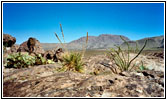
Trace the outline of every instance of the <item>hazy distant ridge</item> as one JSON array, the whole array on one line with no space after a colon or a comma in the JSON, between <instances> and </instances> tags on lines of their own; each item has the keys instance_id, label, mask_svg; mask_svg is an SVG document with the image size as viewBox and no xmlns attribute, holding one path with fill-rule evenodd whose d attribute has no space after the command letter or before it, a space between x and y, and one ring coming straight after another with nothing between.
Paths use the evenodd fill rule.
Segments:
<instances>
[{"instance_id":1,"label":"hazy distant ridge","mask_svg":"<svg viewBox=\"0 0 167 100\"><path fill-rule=\"evenodd\" d=\"M98 36L89 36L88 39L87 49L105 49L110 48L115 46L113 45L121 45L122 47L126 47L125 43L123 41L120 37L120 35L104 34L102 34ZM146 39L148 39L148 42L146 48L163 48L164 46L164 36L151 37L138 40L134 41L131 41L128 37L122 36L130 45L131 46L135 47L137 42L139 48L143 46ZM69 49L82 49L83 47L84 44L85 46L86 37L82 37L78 39L70 42L70 43L65 44L65 46ZM61 44L57 43L41 43L43 47L45 50L57 48L62 47Z\"/></svg>"},{"instance_id":2,"label":"hazy distant ridge","mask_svg":"<svg viewBox=\"0 0 167 100\"><path fill-rule=\"evenodd\" d=\"M97 37L95 36L89 36L88 40L87 49L104 49L113 47L115 45L119 45L123 43L123 40L121 40L120 35L104 34L98 36ZM81 49L82 47L83 44L84 46L86 39L86 37L81 37L80 39L76 40L73 41L68 44L68 48L71 49ZM128 38L124 36L122 36L125 40L129 41L129 38Z\"/></svg>"},{"instance_id":3,"label":"hazy distant ridge","mask_svg":"<svg viewBox=\"0 0 167 100\"><path fill-rule=\"evenodd\" d=\"M146 45L145 49L150 49L163 48L164 46L164 36L158 36L154 37L150 37L138 40L134 41L128 41L129 45L132 47L136 47L136 42L138 46L140 49L144 44L147 39L148 39L147 45ZM127 45L124 43L122 44L120 45L124 47Z\"/></svg>"}]
</instances>

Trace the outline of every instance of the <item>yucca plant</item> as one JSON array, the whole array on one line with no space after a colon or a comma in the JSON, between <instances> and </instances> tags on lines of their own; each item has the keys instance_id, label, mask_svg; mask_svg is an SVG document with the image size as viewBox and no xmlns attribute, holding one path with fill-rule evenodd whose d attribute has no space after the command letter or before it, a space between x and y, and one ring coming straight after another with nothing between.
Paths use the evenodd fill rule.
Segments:
<instances>
[{"instance_id":1,"label":"yucca plant","mask_svg":"<svg viewBox=\"0 0 167 100\"><path fill-rule=\"evenodd\" d=\"M124 41L127 46L127 52L123 51L120 46L116 46L117 49L111 48L110 53L109 51L109 55L110 59L115 63L112 65L110 66L112 66L111 69L113 73L118 73L118 70L122 72L123 71L130 71L135 67L135 63L134 65L131 65L134 60L139 56L145 47L147 43L147 39L145 42L142 48L141 49L134 58L130 59L130 50L132 50L130 47L128 42L121 36L119 37ZM138 49L136 44L136 49L134 51L136 52ZM115 65L117 66L114 66Z\"/></svg>"},{"instance_id":2,"label":"yucca plant","mask_svg":"<svg viewBox=\"0 0 167 100\"><path fill-rule=\"evenodd\" d=\"M81 72L82 73L83 72L83 68L84 64L82 60L82 55L80 53L74 52L69 52L71 53L67 53L63 56L63 60L62 64L64 68L65 66L65 71L68 71L66 70Z\"/></svg>"},{"instance_id":3,"label":"yucca plant","mask_svg":"<svg viewBox=\"0 0 167 100\"><path fill-rule=\"evenodd\" d=\"M58 39L62 46L65 50L65 52L62 56L62 62L61 62L63 66L60 70L59 68L59 71L69 71L67 70L80 72L82 73L84 71L83 66L84 66L83 57L85 53L87 45L88 39L88 31L87 34L86 43L84 47L83 45L83 51L82 53L72 52L68 51L68 50L62 42L57 34L55 33L57 39ZM64 42L65 43L64 35L62 27L62 26L60 23L60 27L62 34Z\"/></svg>"}]
</instances>

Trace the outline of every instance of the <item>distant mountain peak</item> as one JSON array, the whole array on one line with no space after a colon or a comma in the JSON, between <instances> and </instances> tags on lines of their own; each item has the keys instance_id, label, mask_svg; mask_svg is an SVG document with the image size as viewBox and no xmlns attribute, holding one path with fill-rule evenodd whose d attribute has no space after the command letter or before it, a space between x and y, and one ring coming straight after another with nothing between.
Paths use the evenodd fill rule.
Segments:
<instances>
[{"instance_id":1,"label":"distant mountain peak","mask_svg":"<svg viewBox=\"0 0 167 100\"><path fill-rule=\"evenodd\" d=\"M123 41L120 37L120 35L106 34L102 34L98 36L89 36L88 38L88 42L87 49L99 49L110 48L114 46L115 45L119 45L123 43ZM82 45L85 43L86 39L86 37L82 37L77 40L75 40L69 43L68 48L73 49L82 49ZM129 38L128 38L124 36L123 37L124 39L128 41L129 41Z\"/></svg>"},{"instance_id":2,"label":"distant mountain peak","mask_svg":"<svg viewBox=\"0 0 167 100\"><path fill-rule=\"evenodd\" d=\"M141 48L143 45L145 40L148 39L149 39L148 43L146 47L147 48L160 48L158 47L163 48L164 46L164 38L163 34L162 36L153 37L149 37L134 41L131 40L127 37L122 35L106 34L102 34L98 36L89 36L88 39L87 49L104 49L113 48L114 46L115 45L126 46L124 42L120 37L121 36L132 46L136 46L136 42ZM71 41L71 42L66 44L66 47L69 49L82 49L85 44L86 40L86 37L82 37L76 40ZM59 47L62 45L58 44L45 44L47 43L43 44L43 47L48 49L51 48Z\"/></svg>"}]
</instances>

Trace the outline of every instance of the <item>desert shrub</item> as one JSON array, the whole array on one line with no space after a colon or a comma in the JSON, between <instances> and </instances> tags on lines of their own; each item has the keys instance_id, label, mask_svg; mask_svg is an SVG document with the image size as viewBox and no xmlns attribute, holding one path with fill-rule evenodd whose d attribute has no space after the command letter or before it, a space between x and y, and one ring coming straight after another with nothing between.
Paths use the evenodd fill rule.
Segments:
<instances>
[{"instance_id":1,"label":"desert shrub","mask_svg":"<svg viewBox=\"0 0 167 100\"><path fill-rule=\"evenodd\" d=\"M80 53L74 52L70 52L72 53L65 53L67 54L63 55L63 59L61 60L63 60L62 64L64 68L63 67L64 71L70 70L68 71L71 71L81 72L82 73L83 72L83 68L84 64L82 60L82 55Z\"/></svg>"},{"instance_id":2,"label":"desert shrub","mask_svg":"<svg viewBox=\"0 0 167 100\"><path fill-rule=\"evenodd\" d=\"M38 54L34 56L29 55L28 53L22 54L20 52L18 53L9 54L7 58L7 62L6 67L13 68L25 68L29 66L39 65L48 64L55 63L51 60L47 60L40 55L42 54Z\"/></svg>"},{"instance_id":3,"label":"desert shrub","mask_svg":"<svg viewBox=\"0 0 167 100\"><path fill-rule=\"evenodd\" d=\"M41 54L36 54L35 59L35 65L40 65L49 64L53 64L56 63L52 60L48 60L50 59L46 60L44 57L43 58Z\"/></svg>"},{"instance_id":4,"label":"desert shrub","mask_svg":"<svg viewBox=\"0 0 167 100\"><path fill-rule=\"evenodd\" d=\"M80 72L80 73L84 72L84 66L83 68L84 64L83 59L86 49L88 40L88 31L87 33L87 37L85 43L85 45L83 45L83 51L82 53L74 52L69 52L68 50L62 42L56 32L55 31L55 35L56 37L59 41L64 49L65 51L63 56L62 54L62 62L61 62L63 66L62 68L58 69L58 71L69 71L67 70L72 71ZM65 43L64 35L61 23L60 26L60 27L62 35L64 42Z\"/></svg>"},{"instance_id":5,"label":"desert shrub","mask_svg":"<svg viewBox=\"0 0 167 100\"><path fill-rule=\"evenodd\" d=\"M34 65L35 63L35 57L28 55L28 53L24 54L19 53L16 53L8 55L7 60L7 67L14 68L23 68Z\"/></svg>"},{"instance_id":6,"label":"desert shrub","mask_svg":"<svg viewBox=\"0 0 167 100\"><path fill-rule=\"evenodd\" d=\"M42 65L47 63L47 60L44 58L43 58L41 54L36 54L35 59L35 65Z\"/></svg>"},{"instance_id":7,"label":"desert shrub","mask_svg":"<svg viewBox=\"0 0 167 100\"><path fill-rule=\"evenodd\" d=\"M130 52L132 49L129 45L127 41L120 36L121 39L125 42L127 46L127 50L126 52L122 50L120 46L116 46L117 49L111 48L111 49L108 56L109 56L110 59L114 62L111 66L111 69L113 73L118 73L118 69L120 71L131 71L135 66L135 64L131 65L134 60L139 56L145 47L147 43L147 39L145 42L142 48L141 49L134 58L130 59ZM136 49L132 51L138 52L137 51L138 49L136 45ZM127 56L127 60L126 58Z\"/></svg>"}]
</instances>

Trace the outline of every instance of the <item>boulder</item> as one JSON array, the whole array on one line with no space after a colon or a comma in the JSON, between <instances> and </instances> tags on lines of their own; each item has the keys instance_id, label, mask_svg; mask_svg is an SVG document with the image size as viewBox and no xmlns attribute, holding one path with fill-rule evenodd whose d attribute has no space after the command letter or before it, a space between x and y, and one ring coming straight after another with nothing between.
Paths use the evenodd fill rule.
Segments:
<instances>
[{"instance_id":1,"label":"boulder","mask_svg":"<svg viewBox=\"0 0 167 100\"><path fill-rule=\"evenodd\" d=\"M11 47L15 44L16 40L16 38L11 36L12 35L7 34L3 34L3 45L6 47Z\"/></svg>"},{"instance_id":2,"label":"boulder","mask_svg":"<svg viewBox=\"0 0 167 100\"><path fill-rule=\"evenodd\" d=\"M31 37L30 37L27 42L28 50L29 48L29 53L33 53L35 47L36 41L36 39Z\"/></svg>"},{"instance_id":3,"label":"boulder","mask_svg":"<svg viewBox=\"0 0 167 100\"><path fill-rule=\"evenodd\" d=\"M17 51L20 52L30 52L32 49L29 49L33 46L33 50L32 52L37 54L41 54L45 52L44 51L40 43L37 39L33 38L35 41L35 45L30 46L27 45L32 45L27 42L29 41L26 41L22 43ZM29 37L29 39L30 39L30 38Z\"/></svg>"},{"instance_id":4,"label":"boulder","mask_svg":"<svg viewBox=\"0 0 167 100\"><path fill-rule=\"evenodd\" d=\"M19 47L20 46L15 44L11 47L6 47L2 50L4 50L4 53L10 54L11 53L16 53Z\"/></svg>"},{"instance_id":5,"label":"boulder","mask_svg":"<svg viewBox=\"0 0 167 100\"><path fill-rule=\"evenodd\" d=\"M49 50L44 53L44 57L47 59L51 59L56 62L58 62L58 60L62 61L61 55L63 54L63 50L64 49L60 48L56 50Z\"/></svg>"},{"instance_id":6,"label":"boulder","mask_svg":"<svg viewBox=\"0 0 167 100\"><path fill-rule=\"evenodd\" d=\"M57 62L58 60L62 61L62 56L64 52L62 48L58 48L60 49L56 50L56 53L54 55L54 60L55 62L57 58Z\"/></svg>"},{"instance_id":7,"label":"boulder","mask_svg":"<svg viewBox=\"0 0 167 100\"><path fill-rule=\"evenodd\" d=\"M44 57L47 59L53 59L54 53L54 51L52 50L48 50L44 53Z\"/></svg>"}]
</instances>

